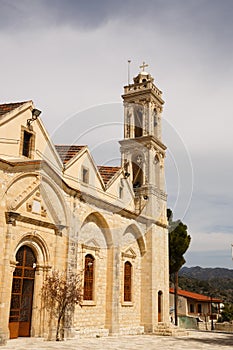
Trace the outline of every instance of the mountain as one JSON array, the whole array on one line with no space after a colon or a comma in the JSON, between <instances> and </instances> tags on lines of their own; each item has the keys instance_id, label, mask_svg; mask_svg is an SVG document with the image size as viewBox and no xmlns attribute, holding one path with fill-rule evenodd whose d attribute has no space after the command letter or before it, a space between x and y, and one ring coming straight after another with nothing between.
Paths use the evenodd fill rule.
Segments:
<instances>
[{"instance_id":1,"label":"mountain","mask_svg":"<svg viewBox=\"0 0 233 350\"><path fill-rule=\"evenodd\" d=\"M188 268L189 267L184 267L180 270L179 275L183 276L186 275L189 277L198 279L206 281L216 278L228 278L233 279L233 271L232 269L222 268L204 268L197 266L196 267L192 267Z\"/></svg>"},{"instance_id":2,"label":"mountain","mask_svg":"<svg viewBox=\"0 0 233 350\"><path fill-rule=\"evenodd\" d=\"M221 268L202 268L198 266L190 268L184 266L179 272L179 287L182 289L206 295L216 297L222 299L226 303L233 303L233 270L229 269Z\"/></svg>"}]
</instances>

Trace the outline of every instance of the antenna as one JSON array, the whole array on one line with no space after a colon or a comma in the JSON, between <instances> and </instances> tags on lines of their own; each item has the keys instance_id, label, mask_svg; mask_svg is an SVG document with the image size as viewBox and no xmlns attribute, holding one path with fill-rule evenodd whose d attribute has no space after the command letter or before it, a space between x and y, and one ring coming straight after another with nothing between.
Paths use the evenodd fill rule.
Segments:
<instances>
[{"instance_id":1,"label":"antenna","mask_svg":"<svg viewBox=\"0 0 233 350\"><path fill-rule=\"evenodd\" d=\"M131 60L128 60L128 86L130 83L130 66Z\"/></svg>"}]
</instances>

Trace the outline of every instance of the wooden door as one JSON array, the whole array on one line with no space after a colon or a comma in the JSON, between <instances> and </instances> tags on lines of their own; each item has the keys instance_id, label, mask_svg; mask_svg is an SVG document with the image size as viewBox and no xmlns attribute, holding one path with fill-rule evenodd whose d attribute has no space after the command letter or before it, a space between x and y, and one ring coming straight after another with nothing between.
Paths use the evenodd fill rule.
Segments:
<instances>
[{"instance_id":1,"label":"wooden door","mask_svg":"<svg viewBox=\"0 0 233 350\"><path fill-rule=\"evenodd\" d=\"M162 291L159 291L158 294L158 322L162 322Z\"/></svg>"},{"instance_id":2,"label":"wooden door","mask_svg":"<svg viewBox=\"0 0 233 350\"><path fill-rule=\"evenodd\" d=\"M30 336L32 307L34 286L36 259L32 249L27 246L22 246L18 251L16 255L16 259L18 263L13 275L10 312L9 325L10 334L10 338L16 338L21 336L25 337Z\"/></svg>"}]
</instances>

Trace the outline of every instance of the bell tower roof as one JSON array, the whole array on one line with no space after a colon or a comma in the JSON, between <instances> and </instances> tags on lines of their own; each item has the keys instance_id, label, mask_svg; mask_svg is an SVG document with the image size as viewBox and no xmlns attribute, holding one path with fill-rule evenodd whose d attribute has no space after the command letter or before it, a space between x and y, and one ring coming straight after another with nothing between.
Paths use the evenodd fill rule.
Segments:
<instances>
[{"instance_id":1,"label":"bell tower roof","mask_svg":"<svg viewBox=\"0 0 233 350\"><path fill-rule=\"evenodd\" d=\"M162 98L162 91L156 87L154 83L154 79L151 74L145 71L145 68L149 66L143 62L143 63L140 67L141 70L136 77L133 78L133 83L128 85L124 87L124 93L122 96L125 102L136 102L134 101L139 99L139 100L151 98L161 105L165 104Z\"/></svg>"},{"instance_id":2,"label":"bell tower roof","mask_svg":"<svg viewBox=\"0 0 233 350\"><path fill-rule=\"evenodd\" d=\"M148 67L148 64L144 64L146 63L144 61L143 64L139 67L141 70L137 76L133 78L134 84L145 83L149 81L154 82L154 78L147 72L145 70L146 67Z\"/></svg>"}]
</instances>

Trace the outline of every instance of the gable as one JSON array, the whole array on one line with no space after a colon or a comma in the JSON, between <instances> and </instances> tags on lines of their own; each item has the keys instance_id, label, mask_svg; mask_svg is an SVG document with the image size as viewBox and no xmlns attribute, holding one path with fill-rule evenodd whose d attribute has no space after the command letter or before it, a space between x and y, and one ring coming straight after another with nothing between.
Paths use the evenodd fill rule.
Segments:
<instances>
[{"instance_id":1,"label":"gable","mask_svg":"<svg viewBox=\"0 0 233 350\"><path fill-rule=\"evenodd\" d=\"M40 118L32 114L35 109L32 101L28 101L24 102L20 102L0 105L0 158L12 161L19 161L40 160L44 159L51 165L54 167L61 168L62 164L60 159L46 130Z\"/></svg>"}]
</instances>

